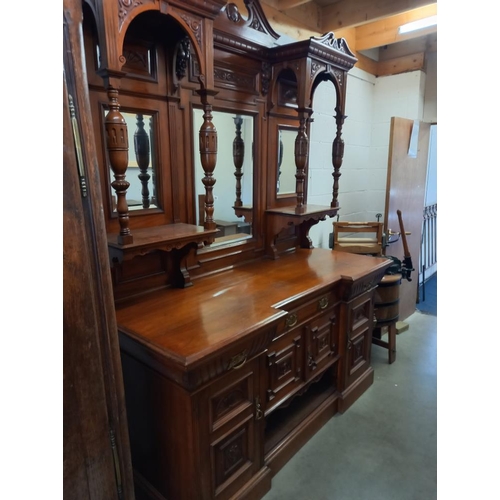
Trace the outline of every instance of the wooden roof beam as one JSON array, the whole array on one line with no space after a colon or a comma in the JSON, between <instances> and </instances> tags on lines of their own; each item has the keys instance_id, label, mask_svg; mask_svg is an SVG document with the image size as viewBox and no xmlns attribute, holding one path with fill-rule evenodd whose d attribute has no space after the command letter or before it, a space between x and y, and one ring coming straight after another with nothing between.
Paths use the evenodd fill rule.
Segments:
<instances>
[{"instance_id":1,"label":"wooden roof beam","mask_svg":"<svg viewBox=\"0 0 500 500\"><path fill-rule=\"evenodd\" d=\"M339 29L357 26L390 16L435 3L433 0L380 0L376 2L372 0L341 0L331 5L323 7L321 19L323 32L333 31L334 32Z\"/></svg>"},{"instance_id":2,"label":"wooden roof beam","mask_svg":"<svg viewBox=\"0 0 500 500\"><path fill-rule=\"evenodd\" d=\"M295 7L308 3L312 3L313 0L277 0L277 9L281 11L294 8Z\"/></svg>"},{"instance_id":3,"label":"wooden roof beam","mask_svg":"<svg viewBox=\"0 0 500 500\"><path fill-rule=\"evenodd\" d=\"M378 77L399 74L411 71L422 70L424 69L425 59L424 51L420 53L417 53L384 61L380 61L376 64L375 75Z\"/></svg>"},{"instance_id":4,"label":"wooden roof beam","mask_svg":"<svg viewBox=\"0 0 500 500\"><path fill-rule=\"evenodd\" d=\"M397 15L389 17L379 21L356 27L356 50L364 50L421 37L437 32L437 26L418 30L401 35L399 32L399 27L407 23L429 17L437 14L437 4L433 4Z\"/></svg>"}]
</instances>

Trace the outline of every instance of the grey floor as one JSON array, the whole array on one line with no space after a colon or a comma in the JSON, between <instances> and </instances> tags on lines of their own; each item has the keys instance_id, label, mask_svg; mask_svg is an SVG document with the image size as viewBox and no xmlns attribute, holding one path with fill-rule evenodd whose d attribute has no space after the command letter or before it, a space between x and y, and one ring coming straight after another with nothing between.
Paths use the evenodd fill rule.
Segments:
<instances>
[{"instance_id":1,"label":"grey floor","mask_svg":"<svg viewBox=\"0 0 500 500\"><path fill-rule=\"evenodd\" d=\"M397 359L389 366L387 349L372 345L372 365L375 371L374 383L345 414L333 417L273 478L271 490L263 500L432 500L437 498L437 397L436 376L437 316L417 311L405 320L410 329L397 335Z\"/></svg>"}]
</instances>

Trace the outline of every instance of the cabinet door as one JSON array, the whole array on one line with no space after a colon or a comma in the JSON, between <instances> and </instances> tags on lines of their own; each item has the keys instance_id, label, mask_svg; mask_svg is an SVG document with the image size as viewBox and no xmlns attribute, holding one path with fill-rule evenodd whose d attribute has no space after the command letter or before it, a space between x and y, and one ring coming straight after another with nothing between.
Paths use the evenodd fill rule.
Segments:
<instances>
[{"instance_id":1,"label":"cabinet door","mask_svg":"<svg viewBox=\"0 0 500 500\"><path fill-rule=\"evenodd\" d=\"M265 408L266 415L280 404L290 395L300 388L304 383L303 360L303 347L302 328L295 328L272 343L266 355L267 372L266 409Z\"/></svg>"},{"instance_id":2,"label":"cabinet door","mask_svg":"<svg viewBox=\"0 0 500 500\"><path fill-rule=\"evenodd\" d=\"M324 368L333 362L338 353L338 332L337 309L331 309L312 321L304 327L306 351L305 354L305 372L306 380L312 378Z\"/></svg>"},{"instance_id":3,"label":"cabinet door","mask_svg":"<svg viewBox=\"0 0 500 500\"><path fill-rule=\"evenodd\" d=\"M205 463L210 464L203 472L202 485L204 498L226 499L231 497L247 483L259 471L263 464L262 434L263 430L263 415L259 390L259 357L237 369L233 369L226 375L209 386L202 396L201 408L205 410L206 419L202 417L202 439L206 444L201 451L205 453ZM207 487L211 493L207 495Z\"/></svg>"},{"instance_id":4,"label":"cabinet door","mask_svg":"<svg viewBox=\"0 0 500 500\"><path fill-rule=\"evenodd\" d=\"M348 317L349 317L348 324L346 341L345 384L345 389L353 383L370 367L371 345L373 321L373 313L372 292L371 292L355 299L349 306Z\"/></svg>"}]
</instances>

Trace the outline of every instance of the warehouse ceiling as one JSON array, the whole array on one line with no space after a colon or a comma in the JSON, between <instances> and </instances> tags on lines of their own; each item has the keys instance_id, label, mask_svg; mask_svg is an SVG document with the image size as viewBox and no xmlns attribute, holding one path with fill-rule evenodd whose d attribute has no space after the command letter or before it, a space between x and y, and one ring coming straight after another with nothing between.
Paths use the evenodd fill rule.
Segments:
<instances>
[{"instance_id":1,"label":"warehouse ceiling","mask_svg":"<svg viewBox=\"0 0 500 500\"><path fill-rule=\"evenodd\" d=\"M399 27L404 24L437 15L437 3L426 0L260 0L265 12L275 30L296 38L305 38L313 33L320 34L333 31L337 38L345 38L358 59L357 66L377 76L400 73L420 69L424 70L429 55L437 52L437 25L404 34L399 34Z\"/></svg>"}]
</instances>

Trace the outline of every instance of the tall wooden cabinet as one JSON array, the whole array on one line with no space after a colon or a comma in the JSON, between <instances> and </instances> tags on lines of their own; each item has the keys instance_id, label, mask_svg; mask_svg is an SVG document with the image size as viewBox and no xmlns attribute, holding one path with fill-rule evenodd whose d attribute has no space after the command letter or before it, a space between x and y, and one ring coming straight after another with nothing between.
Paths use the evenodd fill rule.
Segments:
<instances>
[{"instance_id":1,"label":"tall wooden cabinet","mask_svg":"<svg viewBox=\"0 0 500 500\"><path fill-rule=\"evenodd\" d=\"M200 499L261 498L272 485L272 477L330 417L349 408L374 380L370 363L374 290L389 265L389 260L313 248L308 232L315 223L337 214L347 74L356 61L344 40L331 34L287 44L272 29L257 0L245 0L244 8L226 0L112 0L84 0L81 33L86 70L77 76L89 95L85 118L93 124L86 130L94 148L83 160L96 160L100 179L94 201L101 206L105 229L97 227L92 238L107 242L107 268L111 281L100 275L104 291L110 291L105 300L110 339L121 347L114 367L122 369L128 431L122 449L130 448L136 499ZM314 91L323 80L335 86L337 99L330 106L337 126L332 132L332 201L326 206L308 204L309 137ZM120 394L121 388L102 378L108 392Z\"/></svg>"}]
</instances>

